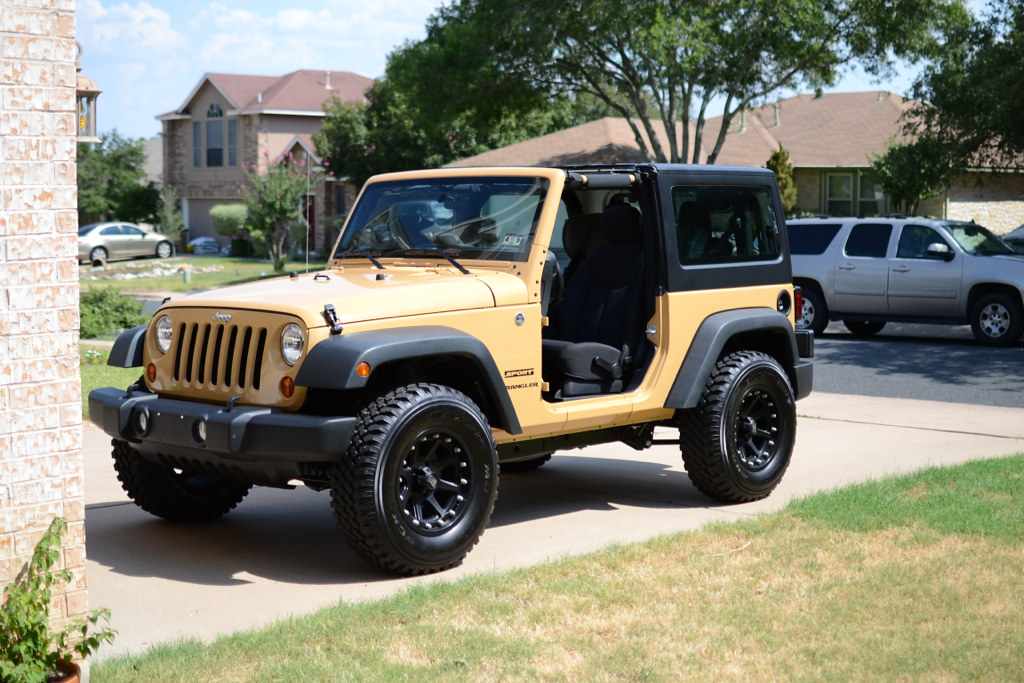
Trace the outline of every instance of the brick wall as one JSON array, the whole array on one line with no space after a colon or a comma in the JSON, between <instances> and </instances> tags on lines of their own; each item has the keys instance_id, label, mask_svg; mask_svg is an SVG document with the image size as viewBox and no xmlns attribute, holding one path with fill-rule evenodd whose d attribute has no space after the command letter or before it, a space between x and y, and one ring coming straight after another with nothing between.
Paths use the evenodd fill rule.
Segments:
<instances>
[{"instance_id":1,"label":"brick wall","mask_svg":"<svg viewBox=\"0 0 1024 683\"><path fill-rule=\"evenodd\" d=\"M78 356L78 315L75 56L74 0L0 0L0 273L0 537L0 586L10 582L30 556L38 538L55 515L66 518L70 529L64 540L63 562L76 577L54 600L57 621L79 615L86 611L84 499L81 447L81 387Z\"/></svg>"}]
</instances>

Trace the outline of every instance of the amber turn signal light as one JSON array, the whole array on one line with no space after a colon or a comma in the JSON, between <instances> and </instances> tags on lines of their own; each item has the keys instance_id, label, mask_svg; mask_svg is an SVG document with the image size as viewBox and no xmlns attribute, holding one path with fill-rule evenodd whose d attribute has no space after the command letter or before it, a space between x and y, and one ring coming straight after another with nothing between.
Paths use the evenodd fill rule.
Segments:
<instances>
[{"instance_id":1,"label":"amber turn signal light","mask_svg":"<svg viewBox=\"0 0 1024 683\"><path fill-rule=\"evenodd\" d=\"M147 380L151 383L155 382L157 374L156 367L154 363L149 363L146 368L146 374Z\"/></svg>"},{"instance_id":2,"label":"amber turn signal light","mask_svg":"<svg viewBox=\"0 0 1024 683\"><path fill-rule=\"evenodd\" d=\"M356 374L361 377L366 377L370 374L371 370L369 363L362 361L357 364L356 369Z\"/></svg>"},{"instance_id":3,"label":"amber turn signal light","mask_svg":"<svg viewBox=\"0 0 1024 683\"><path fill-rule=\"evenodd\" d=\"M295 387L294 380L290 377L285 376L280 383L280 389L283 396L290 399L294 395Z\"/></svg>"}]
</instances>

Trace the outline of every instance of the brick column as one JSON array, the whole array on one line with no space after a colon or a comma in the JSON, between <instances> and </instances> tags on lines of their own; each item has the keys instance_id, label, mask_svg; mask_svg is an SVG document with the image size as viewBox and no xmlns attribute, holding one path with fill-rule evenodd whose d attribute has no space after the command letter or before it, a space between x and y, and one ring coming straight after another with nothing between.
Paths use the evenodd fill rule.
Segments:
<instances>
[{"instance_id":1,"label":"brick column","mask_svg":"<svg viewBox=\"0 0 1024 683\"><path fill-rule=\"evenodd\" d=\"M84 502L81 442L81 387L78 350L77 203L76 168L76 50L73 0L0 0L0 289L0 586L9 583L29 558L39 537L55 515L65 517L70 527L63 548L63 564L74 572L74 578L63 594L54 596L56 622L80 615L86 611Z\"/></svg>"}]
</instances>

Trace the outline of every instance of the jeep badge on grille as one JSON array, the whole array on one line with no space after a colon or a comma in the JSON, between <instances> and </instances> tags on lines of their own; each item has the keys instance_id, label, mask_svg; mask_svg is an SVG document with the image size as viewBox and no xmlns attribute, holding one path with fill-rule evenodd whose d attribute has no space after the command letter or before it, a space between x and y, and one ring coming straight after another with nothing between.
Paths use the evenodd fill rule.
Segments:
<instances>
[{"instance_id":1,"label":"jeep badge on grille","mask_svg":"<svg viewBox=\"0 0 1024 683\"><path fill-rule=\"evenodd\" d=\"M228 323L232 318L232 314L218 312L213 315L213 320L217 322Z\"/></svg>"}]
</instances>

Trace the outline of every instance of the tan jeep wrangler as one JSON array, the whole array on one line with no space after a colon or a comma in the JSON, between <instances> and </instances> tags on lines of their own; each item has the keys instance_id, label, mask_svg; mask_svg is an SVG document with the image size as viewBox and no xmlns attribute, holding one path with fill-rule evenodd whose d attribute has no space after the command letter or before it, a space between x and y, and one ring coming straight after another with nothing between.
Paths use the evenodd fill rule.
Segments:
<instances>
[{"instance_id":1,"label":"tan jeep wrangler","mask_svg":"<svg viewBox=\"0 0 1024 683\"><path fill-rule=\"evenodd\" d=\"M363 187L325 271L209 291L165 302L148 325L125 332L116 342L109 364L143 368L143 378L126 390L101 388L89 396L92 419L113 437L115 468L126 491L141 508L168 520L195 521L219 517L235 507L254 485L330 489L334 514L354 551L393 573L418 574L456 566L476 543L489 520L497 496L499 471L540 466L556 451L616 441L641 450L651 446L655 426L677 428L684 465L695 488L717 500L739 502L763 498L778 484L789 463L796 433L795 400L811 392L813 335L794 329L794 294L784 221L773 174L764 169L642 164L601 167L444 169L377 176Z\"/></svg>"}]
</instances>

